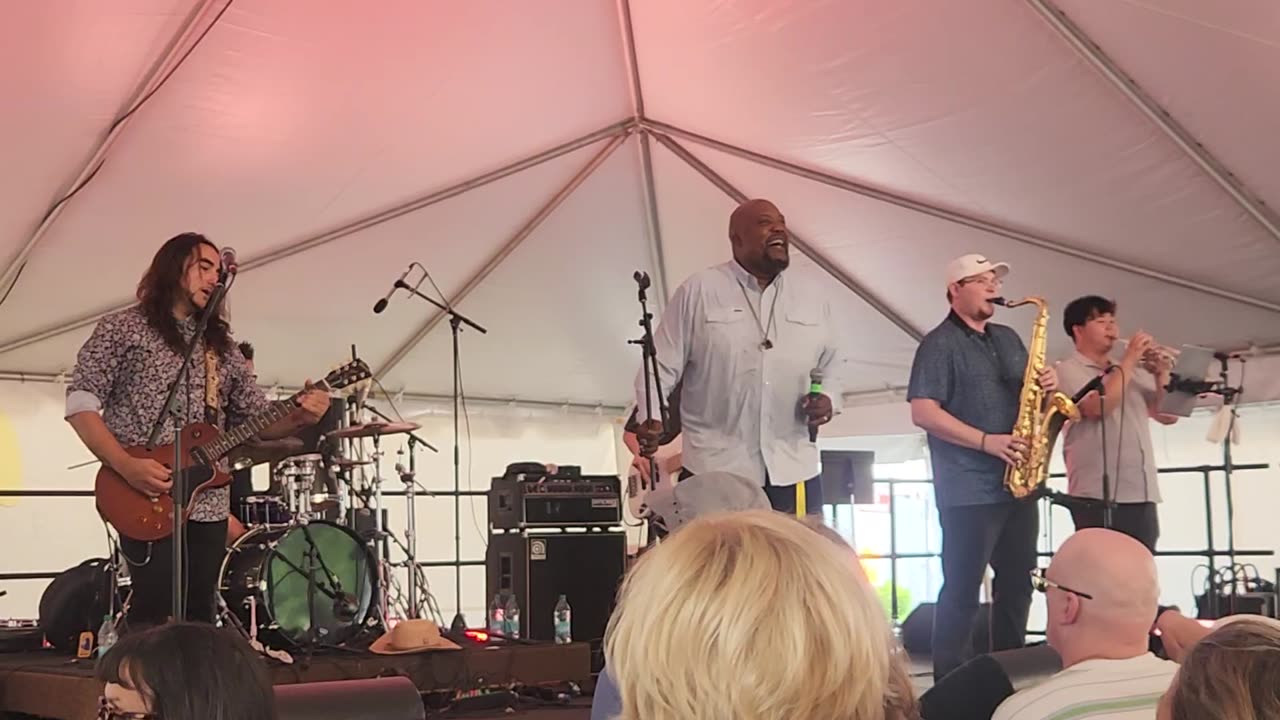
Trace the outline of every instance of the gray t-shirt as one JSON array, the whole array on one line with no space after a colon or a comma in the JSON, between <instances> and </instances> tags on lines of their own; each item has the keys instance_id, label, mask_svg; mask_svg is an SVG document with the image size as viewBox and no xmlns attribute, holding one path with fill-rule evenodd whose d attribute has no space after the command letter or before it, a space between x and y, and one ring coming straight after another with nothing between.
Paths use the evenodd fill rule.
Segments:
<instances>
[{"instance_id":1,"label":"gray t-shirt","mask_svg":"<svg viewBox=\"0 0 1280 720\"><path fill-rule=\"evenodd\" d=\"M1105 418L1105 448L1111 496L1116 503L1161 502L1157 472L1151 438L1149 404L1157 393L1156 378L1148 371L1140 367L1133 372L1126 385L1123 403L1114 407ZM1073 496L1102 499L1103 422L1096 417L1067 423L1063 430L1063 452L1068 478L1068 492ZM1056 365L1062 392L1073 395L1105 369L1077 351Z\"/></svg>"},{"instance_id":2,"label":"gray t-shirt","mask_svg":"<svg viewBox=\"0 0 1280 720\"><path fill-rule=\"evenodd\" d=\"M914 358L907 395L908 399L929 398L938 401L942 408L962 422L990 434L1005 434L1011 431L1016 420L1023 377L1028 359L1026 347L1016 331L1007 326L987 322L984 333L976 332L953 312L923 338ZM928 440L932 460L936 506L943 507L1009 502L1015 498L1002 486L1006 465L1001 459L977 450L955 445L930 434Z\"/></svg>"}]
</instances>

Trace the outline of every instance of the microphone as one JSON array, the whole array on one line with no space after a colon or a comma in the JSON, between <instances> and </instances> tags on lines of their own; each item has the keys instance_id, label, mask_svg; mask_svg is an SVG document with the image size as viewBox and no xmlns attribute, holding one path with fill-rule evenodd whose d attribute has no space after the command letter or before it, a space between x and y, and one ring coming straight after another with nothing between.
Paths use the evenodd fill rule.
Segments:
<instances>
[{"instance_id":1,"label":"microphone","mask_svg":"<svg viewBox=\"0 0 1280 720\"><path fill-rule=\"evenodd\" d=\"M810 371L810 383L809 393L810 397L815 397L822 393L823 371L819 368L815 368ZM812 423L809 427L809 438L810 442L816 442L818 431L818 426Z\"/></svg>"},{"instance_id":2,"label":"microphone","mask_svg":"<svg viewBox=\"0 0 1280 720\"><path fill-rule=\"evenodd\" d=\"M650 287L651 283L650 277L642 271L638 270L633 273L633 278L638 285L641 291Z\"/></svg>"},{"instance_id":3,"label":"microphone","mask_svg":"<svg viewBox=\"0 0 1280 720\"><path fill-rule=\"evenodd\" d=\"M229 246L222 249L220 259L223 272L227 275L235 275L238 271L238 264L236 256L236 251Z\"/></svg>"},{"instance_id":4,"label":"microphone","mask_svg":"<svg viewBox=\"0 0 1280 720\"><path fill-rule=\"evenodd\" d=\"M387 294L381 299L375 303L373 310L375 314L383 312L388 304L395 291L404 285L405 278L409 275L412 270L411 265L400 277Z\"/></svg>"},{"instance_id":5,"label":"microphone","mask_svg":"<svg viewBox=\"0 0 1280 720\"><path fill-rule=\"evenodd\" d=\"M1104 391L1103 386L1106 376L1118 366L1111 364L1102 374L1098 375L1092 379L1075 394L1071 399L1073 404L1077 404L1087 395L1094 390L1098 390L1101 395Z\"/></svg>"}]
</instances>

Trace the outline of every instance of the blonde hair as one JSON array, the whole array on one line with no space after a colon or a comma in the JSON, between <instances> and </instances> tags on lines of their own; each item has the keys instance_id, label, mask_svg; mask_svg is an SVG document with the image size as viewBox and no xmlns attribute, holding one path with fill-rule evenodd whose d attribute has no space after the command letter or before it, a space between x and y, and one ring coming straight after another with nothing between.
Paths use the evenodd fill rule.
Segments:
<instances>
[{"instance_id":1,"label":"blonde hair","mask_svg":"<svg viewBox=\"0 0 1280 720\"><path fill-rule=\"evenodd\" d=\"M1280 717L1280 686L1276 683L1280 673L1280 624L1269 618L1258 617L1241 619L1222 625L1196 643L1184 659L1169 692L1169 704L1173 720L1188 720L1212 717L1230 720L1274 720Z\"/></svg>"},{"instance_id":2,"label":"blonde hair","mask_svg":"<svg viewBox=\"0 0 1280 720\"><path fill-rule=\"evenodd\" d=\"M837 545L788 516L770 511L749 511L708 515L691 522L641 559L622 584L619 603L606 632L607 661L623 700L622 720L778 720L785 718L872 720L913 716L915 701L880 602L843 540Z\"/></svg>"}]
</instances>

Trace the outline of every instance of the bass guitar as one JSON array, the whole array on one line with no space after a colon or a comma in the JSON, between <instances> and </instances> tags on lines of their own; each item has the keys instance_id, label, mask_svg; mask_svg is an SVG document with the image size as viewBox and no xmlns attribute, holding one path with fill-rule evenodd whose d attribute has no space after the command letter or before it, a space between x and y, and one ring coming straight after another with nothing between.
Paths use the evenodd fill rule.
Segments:
<instances>
[{"instance_id":1,"label":"bass guitar","mask_svg":"<svg viewBox=\"0 0 1280 720\"><path fill-rule=\"evenodd\" d=\"M192 423L183 427L180 433L182 453L181 468L173 468L174 448L172 443L152 448L140 446L124 448L131 457L153 459L184 479L184 520L189 519L193 502L201 493L230 484L231 474L218 469L218 461L265 429L291 414L299 405L304 391L300 391L289 398L273 402L264 411L237 427L224 433L206 423ZM122 535L141 541L156 541L168 537L173 531L174 500L170 493L152 499L129 484L124 477L104 463L97 473L94 492L98 513ZM354 360L329 373L314 387L326 392L347 387L372 377L371 371L363 360Z\"/></svg>"}]
</instances>

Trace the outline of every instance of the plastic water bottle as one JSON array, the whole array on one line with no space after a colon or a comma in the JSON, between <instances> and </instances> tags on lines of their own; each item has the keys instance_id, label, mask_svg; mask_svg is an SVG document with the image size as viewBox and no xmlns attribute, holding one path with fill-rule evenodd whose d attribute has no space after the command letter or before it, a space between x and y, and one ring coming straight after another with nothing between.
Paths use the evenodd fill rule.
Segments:
<instances>
[{"instance_id":1,"label":"plastic water bottle","mask_svg":"<svg viewBox=\"0 0 1280 720\"><path fill-rule=\"evenodd\" d=\"M566 595L561 594L557 603L554 609L554 622L555 644L568 644L572 642L571 631L571 608L567 600Z\"/></svg>"},{"instance_id":2,"label":"plastic water bottle","mask_svg":"<svg viewBox=\"0 0 1280 720\"><path fill-rule=\"evenodd\" d=\"M505 605L501 600L501 594L495 594L488 610L488 630L491 635L501 635L505 634L506 627L505 620Z\"/></svg>"},{"instance_id":3,"label":"plastic water bottle","mask_svg":"<svg viewBox=\"0 0 1280 720\"><path fill-rule=\"evenodd\" d=\"M118 633L111 614L107 614L104 618L104 621L100 627L97 634L98 653L100 657L106 653L118 640Z\"/></svg>"},{"instance_id":4,"label":"plastic water bottle","mask_svg":"<svg viewBox=\"0 0 1280 720\"><path fill-rule=\"evenodd\" d=\"M505 615L506 629L505 634L508 639L515 640L520 638L520 609L514 593L509 598L505 608Z\"/></svg>"}]
</instances>

